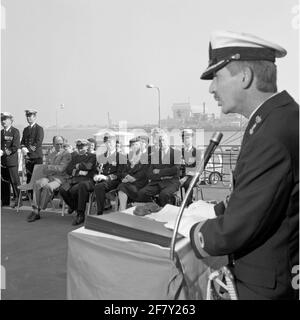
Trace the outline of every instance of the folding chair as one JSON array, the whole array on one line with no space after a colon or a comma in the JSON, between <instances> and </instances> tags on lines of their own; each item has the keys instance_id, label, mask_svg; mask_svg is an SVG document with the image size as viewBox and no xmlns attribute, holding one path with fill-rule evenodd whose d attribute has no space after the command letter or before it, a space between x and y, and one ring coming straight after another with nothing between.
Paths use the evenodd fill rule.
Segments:
<instances>
[{"instance_id":1,"label":"folding chair","mask_svg":"<svg viewBox=\"0 0 300 320\"><path fill-rule=\"evenodd\" d=\"M53 201L55 197L55 196L59 196L59 198L60 201L62 201L62 205L61 216L64 216L66 204L65 202L59 195L59 190L57 189L55 190L54 190L52 199L50 199L50 202L53 210L56 210L56 208Z\"/></svg>"},{"instance_id":2,"label":"folding chair","mask_svg":"<svg viewBox=\"0 0 300 320\"><path fill-rule=\"evenodd\" d=\"M117 189L112 189L114 190L111 190L106 193L106 198L105 200L109 201L113 208L113 211L117 211L118 209L118 200ZM89 194L89 200L87 206L86 214L89 215L91 214L91 211L95 196L95 192L94 191Z\"/></svg>"},{"instance_id":3,"label":"folding chair","mask_svg":"<svg viewBox=\"0 0 300 320\"><path fill-rule=\"evenodd\" d=\"M43 172L44 172L45 165L43 164L36 164L34 167L30 182L27 184L25 184L18 186L19 191L20 190L18 199L17 212L18 213L19 211L22 194L23 191L27 193L30 203L31 206L32 204L31 197L29 192L27 191L33 190L33 186L36 181L44 177L45 176Z\"/></svg>"}]
</instances>

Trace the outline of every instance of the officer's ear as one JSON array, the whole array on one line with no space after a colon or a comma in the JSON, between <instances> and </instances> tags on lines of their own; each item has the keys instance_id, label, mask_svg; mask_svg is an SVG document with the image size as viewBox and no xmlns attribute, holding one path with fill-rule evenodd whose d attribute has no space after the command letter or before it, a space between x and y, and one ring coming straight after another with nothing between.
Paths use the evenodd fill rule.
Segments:
<instances>
[{"instance_id":1,"label":"officer's ear","mask_svg":"<svg viewBox=\"0 0 300 320\"><path fill-rule=\"evenodd\" d=\"M242 88L244 89L248 89L251 85L253 81L254 76L253 71L251 68L246 66L246 67L243 68L242 75Z\"/></svg>"}]
</instances>

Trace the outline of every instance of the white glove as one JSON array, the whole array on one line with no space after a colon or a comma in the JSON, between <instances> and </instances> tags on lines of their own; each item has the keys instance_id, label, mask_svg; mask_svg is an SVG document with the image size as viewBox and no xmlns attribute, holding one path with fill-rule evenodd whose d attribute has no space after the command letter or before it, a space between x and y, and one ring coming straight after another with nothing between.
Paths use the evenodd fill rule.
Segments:
<instances>
[{"instance_id":1,"label":"white glove","mask_svg":"<svg viewBox=\"0 0 300 320\"><path fill-rule=\"evenodd\" d=\"M26 147L23 147L21 150L23 155L26 156L29 151Z\"/></svg>"},{"instance_id":2,"label":"white glove","mask_svg":"<svg viewBox=\"0 0 300 320\"><path fill-rule=\"evenodd\" d=\"M88 173L88 171L86 171L80 170L78 174L80 175L78 176L86 176Z\"/></svg>"},{"instance_id":3,"label":"white glove","mask_svg":"<svg viewBox=\"0 0 300 320\"><path fill-rule=\"evenodd\" d=\"M106 175L99 174L97 175L95 175L93 179L94 179L95 182L98 182L104 180L108 180L108 177L104 176Z\"/></svg>"},{"instance_id":4,"label":"white glove","mask_svg":"<svg viewBox=\"0 0 300 320\"><path fill-rule=\"evenodd\" d=\"M3 154L3 150L0 150L0 156L4 155Z\"/></svg>"}]
</instances>

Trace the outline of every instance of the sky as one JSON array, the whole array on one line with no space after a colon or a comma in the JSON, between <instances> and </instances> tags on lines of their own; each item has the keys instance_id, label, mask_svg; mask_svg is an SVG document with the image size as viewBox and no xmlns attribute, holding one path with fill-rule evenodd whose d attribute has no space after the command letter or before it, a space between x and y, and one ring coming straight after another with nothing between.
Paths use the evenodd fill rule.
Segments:
<instances>
[{"instance_id":1,"label":"sky","mask_svg":"<svg viewBox=\"0 0 300 320\"><path fill-rule=\"evenodd\" d=\"M174 0L1 0L6 10L5 19L5 29L1 31L1 110L11 112L15 118L15 123L27 123L23 111L28 108L35 108L38 112L38 122L44 126L59 125L86 125L90 124L103 125L107 124L108 111L112 121L127 121L132 124L158 123L158 92L154 89L147 89L145 84L153 84L161 89L161 119L172 115L171 108L173 103L188 102L200 106L205 102L207 112L219 114L220 110L213 98L208 92L210 82L199 79L208 62L208 46L210 33L215 30L226 30L251 33L282 46L289 52L285 58L277 60L278 70L278 90L286 89L299 103L299 9L297 0L276 1L272 0L254 0L250 1L230 0L222 1Z\"/></svg>"}]
</instances>

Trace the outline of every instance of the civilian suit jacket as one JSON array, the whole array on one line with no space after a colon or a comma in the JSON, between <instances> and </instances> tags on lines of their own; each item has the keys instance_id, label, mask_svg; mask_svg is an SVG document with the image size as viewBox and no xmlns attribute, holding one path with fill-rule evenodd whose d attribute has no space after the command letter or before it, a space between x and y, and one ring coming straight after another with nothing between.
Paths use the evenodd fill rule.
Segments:
<instances>
[{"instance_id":1,"label":"civilian suit jacket","mask_svg":"<svg viewBox=\"0 0 300 320\"><path fill-rule=\"evenodd\" d=\"M68 165L71 161L71 155L68 151L64 150L59 152L54 151L50 153L46 161L47 166L48 164L47 170L45 170L45 175L46 173L47 177L60 182L61 183L63 183L68 176L67 172L66 174L66 169Z\"/></svg>"},{"instance_id":2,"label":"civilian suit jacket","mask_svg":"<svg viewBox=\"0 0 300 320\"><path fill-rule=\"evenodd\" d=\"M11 126L7 132L3 128L1 131L1 150L4 152L2 157L1 158L1 164L8 167L18 166L18 150L20 146L20 135L19 130ZM11 154L7 155L4 150L7 150L11 152Z\"/></svg>"},{"instance_id":3,"label":"civilian suit jacket","mask_svg":"<svg viewBox=\"0 0 300 320\"><path fill-rule=\"evenodd\" d=\"M243 285L246 291L241 290L241 299L248 299L247 289L262 298L273 299L288 299L295 298L296 291L292 289L293 267L299 264L299 119L299 106L287 92L283 91L267 100L255 113L251 118L246 129L234 173L234 189L230 197L227 208L215 218L199 224L199 235L204 241L200 249L194 249L202 256L206 254L215 256L224 255L230 255L233 260L232 270L239 284ZM191 238L195 230L196 224L191 231Z\"/></svg>"},{"instance_id":4,"label":"civilian suit jacket","mask_svg":"<svg viewBox=\"0 0 300 320\"><path fill-rule=\"evenodd\" d=\"M43 156L42 149L42 145L44 137L44 131L42 127L37 124L34 124L32 128L28 126L24 128L21 143L21 148L25 147L29 150L28 157L31 159L42 158ZM32 147L36 147L34 151Z\"/></svg>"}]
</instances>

